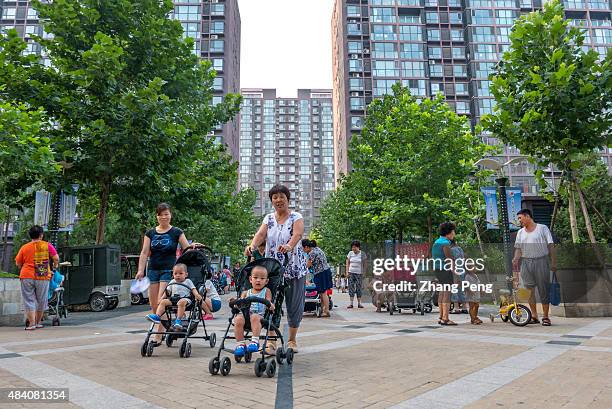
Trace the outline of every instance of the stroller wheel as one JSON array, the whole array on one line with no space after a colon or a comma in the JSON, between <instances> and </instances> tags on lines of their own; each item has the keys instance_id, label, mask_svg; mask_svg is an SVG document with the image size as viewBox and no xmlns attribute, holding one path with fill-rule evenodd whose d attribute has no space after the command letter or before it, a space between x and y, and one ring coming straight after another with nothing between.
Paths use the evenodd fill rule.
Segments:
<instances>
[{"instance_id":1,"label":"stroller wheel","mask_svg":"<svg viewBox=\"0 0 612 409\"><path fill-rule=\"evenodd\" d=\"M55 317L56 318L53 318L52 322L52 326L60 326L60 322L59 318Z\"/></svg>"},{"instance_id":2,"label":"stroller wheel","mask_svg":"<svg viewBox=\"0 0 612 409\"><path fill-rule=\"evenodd\" d=\"M209 371L211 375L215 375L218 374L220 367L220 362L219 357L213 357L209 362Z\"/></svg>"},{"instance_id":3,"label":"stroller wheel","mask_svg":"<svg viewBox=\"0 0 612 409\"><path fill-rule=\"evenodd\" d=\"M288 365L291 365L293 361L294 353L292 348L288 348L285 353L285 358Z\"/></svg>"},{"instance_id":4,"label":"stroller wheel","mask_svg":"<svg viewBox=\"0 0 612 409\"><path fill-rule=\"evenodd\" d=\"M168 335L165 340L166 346L169 347L167 348L172 347L174 339L172 336L173 335Z\"/></svg>"},{"instance_id":5,"label":"stroller wheel","mask_svg":"<svg viewBox=\"0 0 612 409\"><path fill-rule=\"evenodd\" d=\"M146 352L146 356L149 357L151 357L153 353L154 347L154 343L150 341L147 346Z\"/></svg>"},{"instance_id":6,"label":"stroller wheel","mask_svg":"<svg viewBox=\"0 0 612 409\"><path fill-rule=\"evenodd\" d=\"M184 354L184 358L189 358L191 355L191 343L187 343L186 346Z\"/></svg>"},{"instance_id":7,"label":"stroller wheel","mask_svg":"<svg viewBox=\"0 0 612 409\"><path fill-rule=\"evenodd\" d=\"M427 303L426 305L425 303L424 309L426 313L431 313L433 309L433 308L431 304Z\"/></svg>"},{"instance_id":8,"label":"stroller wheel","mask_svg":"<svg viewBox=\"0 0 612 409\"><path fill-rule=\"evenodd\" d=\"M492 323L494 322L495 316L495 315L491 313L490 312L489 317Z\"/></svg>"},{"instance_id":9,"label":"stroller wheel","mask_svg":"<svg viewBox=\"0 0 612 409\"><path fill-rule=\"evenodd\" d=\"M266 375L270 378L271 378L275 375L276 371L276 361L274 360L270 360L267 365L266 371Z\"/></svg>"},{"instance_id":10,"label":"stroller wheel","mask_svg":"<svg viewBox=\"0 0 612 409\"><path fill-rule=\"evenodd\" d=\"M254 365L254 370L255 374L257 377L261 377L265 371L266 369L266 365L265 360L261 358L257 358Z\"/></svg>"},{"instance_id":11,"label":"stroller wheel","mask_svg":"<svg viewBox=\"0 0 612 409\"><path fill-rule=\"evenodd\" d=\"M211 348L215 348L214 347L216 344L216 333L212 332L209 337L209 343Z\"/></svg>"},{"instance_id":12,"label":"stroller wheel","mask_svg":"<svg viewBox=\"0 0 612 409\"><path fill-rule=\"evenodd\" d=\"M224 357L222 362L221 365L221 374L224 376L226 376L230 373L231 369L231 361L229 357Z\"/></svg>"},{"instance_id":13,"label":"stroller wheel","mask_svg":"<svg viewBox=\"0 0 612 409\"><path fill-rule=\"evenodd\" d=\"M179 349L179 355L181 358L185 357L185 354L187 342L186 343L187 339L186 337L185 339L181 344L180 348Z\"/></svg>"},{"instance_id":14,"label":"stroller wheel","mask_svg":"<svg viewBox=\"0 0 612 409\"><path fill-rule=\"evenodd\" d=\"M285 357L285 353L283 347L282 349L282 345L276 352L276 360L279 365L282 365Z\"/></svg>"},{"instance_id":15,"label":"stroller wheel","mask_svg":"<svg viewBox=\"0 0 612 409\"><path fill-rule=\"evenodd\" d=\"M144 342L141 347L141 355L142 357L146 357L147 356L148 338L144 341Z\"/></svg>"}]
</instances>

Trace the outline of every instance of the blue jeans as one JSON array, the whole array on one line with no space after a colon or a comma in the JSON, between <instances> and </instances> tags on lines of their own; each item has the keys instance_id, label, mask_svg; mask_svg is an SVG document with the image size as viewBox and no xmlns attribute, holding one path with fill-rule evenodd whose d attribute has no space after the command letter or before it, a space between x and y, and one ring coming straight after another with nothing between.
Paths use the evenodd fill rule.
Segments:
<instances>
[{"instance_id":1,"label":"blue jeans","mask_svg":"<svg viewBox=\"0 0 612 409\"><path fill-rule=\"evenodd\" d=\"M172 270L157 270L149 269L147 272L147 276L152 284L159 283L160 281L163 282L167 282L171 281L172 277Z\"/></svg>"}]
</instances>

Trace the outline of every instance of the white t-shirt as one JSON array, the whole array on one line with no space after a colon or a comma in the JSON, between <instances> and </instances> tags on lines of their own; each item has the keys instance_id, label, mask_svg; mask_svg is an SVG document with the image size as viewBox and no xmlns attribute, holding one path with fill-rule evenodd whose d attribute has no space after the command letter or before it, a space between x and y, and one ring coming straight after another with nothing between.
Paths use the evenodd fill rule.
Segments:
<instances>
[{"instance_id":1,"label":"white t-shirt","mask_svg":"<svg viewBox=\"0 0 612 409\"><path fill-rule=\"evenodd\" d=\"M355 253L351 250L347 255L347 259L349 260L349 268L348 272L355 274L362 274L363 272L362 270L363 262L366 258L366 254L361 251L359 253Z\"/></svg>"},{"instance_id":2,"label":"white t-shirt","mask_svg":"<svg viewBox=\"0 0 612 409\"><path fill-rule=\"evenodd\" d=\"M221 299L214 285L211 280L206 280L205 285L205 286L207 293L207 297L211 299L212 300L216 299L217 300L221 300Z\"/></svg>"},{"instance_id":3,"label":"white t-shirt","mask_svg":"<svg viewBox=\"0 0 612 409\"><path fill-rule=\"evenodd\" d=\"M195 287L194 283L190 279L186 279L181 283L179 283L173 279L168 283L172 296L187 297ZM178 285L170 285L176 283ZM187 288L183 286L189 287Z\"/></svg>"},{"instance_id":4,"label":"white t-shirt","mask_svg":"<svg viewBox=\"0 0 612 409\"><path fill-rule=\"evenodd\" d=\"M519 230L516 237L515 248L521 248L521 253L523 258L537 258L546 256L549 254L548 245L554 243L551 233L547 226L542 224L536 224L536 228L532 232L528 232L524 227Z\"/></svg>"}]
</instances>

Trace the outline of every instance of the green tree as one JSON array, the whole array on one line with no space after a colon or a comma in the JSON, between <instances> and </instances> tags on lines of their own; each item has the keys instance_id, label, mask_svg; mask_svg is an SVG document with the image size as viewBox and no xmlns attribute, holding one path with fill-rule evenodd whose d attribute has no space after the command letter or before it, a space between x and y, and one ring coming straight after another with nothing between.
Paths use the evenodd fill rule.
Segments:
<instances>
[{"instance_id":1,"label":"green tree","mask_svg":"<svg viewBox=\"0 0 612 409\"><path fill-rule=\"evenodd\" d=\"M228 160L209 135L214 126L229 121L239 110L240 96L230 94L219 104L212 106L212 82L215 75L208 61L201 63L193 53L193 40L182 38L182 28L179 22L168 18L174 6L171 0L58 0L50 3L34 2L46 32L53 34L51 39L37 38L50 58L53 68L29 70L30 81L10 83L11 93L21 97L32 105L44 107L56 124L50 135L54 148L72 166L65 172L65 179L80 184L83 192L94 192L97 197L96 221L96 243L105 241L106 218L110 205L126 199L125 192L142 199L138 207L116 206L117 217L130 219L134 210L141 217L144 213L144 207L168 194L169 190L189 184L181 175L196 165ZM15 66L23 65L23 59L13 52L11 61ZM192 199L206 202L206 197ZM214 178L214 174L199 177Z\"/></svg>"},{"instance_id":2,"label":"green tree","mask_svg":"<svg viewBox=\"0 0 612 409\"><path fill-rule=\"evenodd\" d=\"M477 206L470 206L470 198L474 204L479 203L477 185L480 175L474 176L474 163L490 150L471 132L467 118L455 114L440 97L418 101L407 89L396 83L392 93L374 101L368 108L368 115L361 136L354 135L348 152L354 169L342 182L337 192L327 199L322 209L322 217L318 230L327 251L335 256L344 256L352 239L378 241L391 238L402 241L406 238L431 241L437 224L444 220L454 220L468 230L473 228L473 218L483 210Z\"/></svg>"},{"instance_id":3,"label":"green tree","mask_svg":"<svg viewBox=\"0 0 612 409\"><path fill-rule=\"evenodd\" d=\"M610 64L612 53L599 63L599 55L593 50L583 51L584 34L580 28L570 26L569 21L565 20L563 7L558 0L545 3L543 12L533 12L517 20L510 36L511 45L499 64L492 78L491 91L496 101L496 106L492 115L483 118L484 126L505 142L515 146L524 154L533 157L540 167L544 168L552 163L564 173L564 188L569 194L568 206L573 240L578 241L574 194L577 193L582 204L584 200L575 172L580 166L579 156L612 144L610 129L612 115L611 96L612 82ZM583 212L590 238L594 242L588 212ZM542 181L541 170L535 175Z\"/></svg>"}]
</instances>

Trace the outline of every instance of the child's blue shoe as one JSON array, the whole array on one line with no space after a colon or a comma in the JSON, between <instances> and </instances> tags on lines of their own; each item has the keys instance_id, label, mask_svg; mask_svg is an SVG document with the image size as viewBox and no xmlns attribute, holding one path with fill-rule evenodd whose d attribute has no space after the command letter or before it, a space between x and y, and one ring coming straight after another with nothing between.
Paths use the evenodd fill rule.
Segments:
<instances>
[{"instance_id":1,"label":"child's blue shoe","mask_svg":"<svg viewBox=\"0 0 612 409\"><path fill-rule=\"evenodd\" d=\"M247 347L248 352L254 353L258 351L259 349L259 344L256 342L251 342Z\"/></svg>"},{"instance_id":2,"label":"child's blue shoe","mask_svg":"<svg viewBox=\"0 0 612 409\"><path fill-rule=\"evenodd\" d=\"M176 319L174 324L172 328L175 332L179 332L183 330L182 326L182 322L180 319Z\"/></svg>"},{"instance_id":3,"label":"child's blue shoe","mask_svg":"<svg viewBox=\"0 0 612 409\"><path fill-rule=\"evenodd\" d=\"M241 357L245 355L245 350L246 348L244 344L241 344L237 346L234 351L234 355L237 357Z\"/></svg>"},{"instance_id":4,"label":"child's blue shoe","mask_svg":"<svg viewBox=\"0 0 612 409\"><path fill-rule=\"evenodd\" d=\"M148 314L145 318L152 322L156 324L159 324L161 321L161 319L159 315L155 314Z\"/></svg>"}]
</instances>

